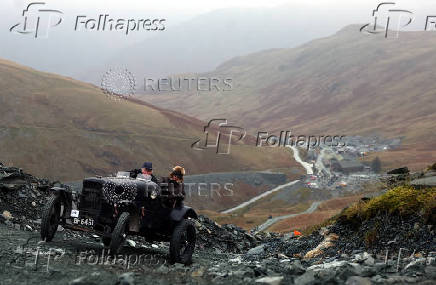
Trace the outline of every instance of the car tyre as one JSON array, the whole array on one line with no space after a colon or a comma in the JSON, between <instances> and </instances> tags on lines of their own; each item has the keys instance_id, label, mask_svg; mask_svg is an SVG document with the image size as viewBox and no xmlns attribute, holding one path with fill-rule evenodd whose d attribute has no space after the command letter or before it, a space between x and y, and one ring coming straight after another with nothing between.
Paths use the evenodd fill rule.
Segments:
<instances>
[{"instance_id":1,"label":"car tyre","mask_svg":"<svg viewBox=\"0 0 436 285\"><path fill-rule=\"evenodd\" d=\"M176 225L171 238L170 245L170 263L176 263L176 262L188 265L192 263L192 255L194 251L195 247L196 237L196 230L193 221L188 219L184 219Z\"/></svg>"},{"instance_id":2,"label":"car tyre","mask_svg":"<svg viewBox=\"0 0 436 285\"><path fill-rule=\"evenodd\" d=\"M110 251L112 254L116 254L126 238L126 229L130 215L128 212L123 212L119 217L116 225L112 233L112 235L110 243Z\"/></svg>"},{"instance_id":3,"label":"car tyre","mask_svg":"<svg viewBox=\"0 0 436 285\"><path fill-rule=\"evenodd\" d=\"M41 222L41 239L47 242L49 242L53 239L58 227L61 218L62 204L61 197L57 195L52 195L49 199L43 211Z\"/></svg>"}]
</instances>

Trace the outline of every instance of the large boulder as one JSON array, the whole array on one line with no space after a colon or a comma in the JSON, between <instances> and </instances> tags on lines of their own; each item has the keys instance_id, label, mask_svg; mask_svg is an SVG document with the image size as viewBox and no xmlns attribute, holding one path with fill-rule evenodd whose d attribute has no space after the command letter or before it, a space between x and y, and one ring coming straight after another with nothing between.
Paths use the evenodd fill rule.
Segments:
<instances>
[{"instance_id":1,"label":"large boulder","mask_svg":"<svg viewBox=\"0 0 436 285\"><path fill-rule=\"evenodd\" d=\"M395 169L389 171L389 172L386 173L388 174L409 174L410 171L409 171L408 167L403 167Z\"/></svg>"}]
</instances>

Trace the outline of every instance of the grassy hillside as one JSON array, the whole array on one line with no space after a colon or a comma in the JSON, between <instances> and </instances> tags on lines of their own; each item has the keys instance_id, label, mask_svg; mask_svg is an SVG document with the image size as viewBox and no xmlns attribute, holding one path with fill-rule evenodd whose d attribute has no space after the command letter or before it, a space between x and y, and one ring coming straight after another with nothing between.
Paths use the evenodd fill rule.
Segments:
<instances>
[{"instance_id":1,"label":"grassy hillside","mask_svg":"<svg viewBox=\"0 0 436 285\"><path fill-rule=\"evenodd\" d=\"M294 134L317 135L362 135L377 134L387 137L402 137L407 149L419 152L403 162L412 166L416 169L421 168L436 158L435 148L431 147L430 151L422 152L427 146L436 144L436 83L433 70L436 63L435 45L436 37L426 32L402 32L398 38L386 39L383 35L371 36L359 32L359 26L353 25L345 28L332 36L312 41L297 48L269 50L227 61L210 74L201 74L201 76L228 77L233 78L233 90L221 93L177 96L145 96L143 99L160 106L171 107L180 106L182 111L203 119L214 117L226 117L255 132L259 130L268 131L293 130ZM391 157L386 157L388 164L396 164Z\"/></svg>"},{"instance_id":2,"label":"grassy hillside","mask_svg":"<svg viewBox=\"0 0 436 285\"><path fill-rule=\"evenodd\" d=\"M38 176L66 180L80 179L86 176L98 174L105 175L116 171L135 168L147 160L153 161L158 174L166 175L174 164L184 164L189 174L223 171L255 170L295 166L288 153L280 149L263 149L243 145L233 146L231 155L217 155L212 151L193 151L190 144L203 136L203 126L207 123L175 112L163 110L141 102L127 101L117 102L110 100L96 87L52 74L44 73L0 59L0 163L17 165Z\"/></svg>"}]
</instances>

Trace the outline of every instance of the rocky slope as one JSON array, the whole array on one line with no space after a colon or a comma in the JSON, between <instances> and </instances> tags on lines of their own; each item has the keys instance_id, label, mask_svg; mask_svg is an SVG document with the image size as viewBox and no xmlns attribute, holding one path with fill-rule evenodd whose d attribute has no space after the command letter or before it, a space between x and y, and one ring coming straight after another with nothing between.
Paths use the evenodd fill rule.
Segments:
<instances>
[{"instance_id":1,"label":"rocky slope","mask_svg":"<svg viewBox=\"0 0 436 285\"><path fill-rule=\"evenodd\" d=\"M193 266L169 265L167 261L168 243L147 244L136 238L127 242L120 255L113 259L109 258L98 238L94 236L61 229L52 243L39 242L38 213L40 205L44 203L50 181L42 183L37 179L28 175L21 176L21 185L18 189L11 186L18 184L0 180L1 208L9 210L0 217L0 263L6 265L0 267L1 284L111 284L318 284L401 284L408 283L433 284L436 280L436 237L435 232L436 188L427 185L416 188L409 186L410 177L420 176L435 177L435 172L429 172L410 175L406 173L389 175L390 182L400 185L373 199L364 199L346 209L333 219L306 236L296 237L271 233L250 233L232 225L219 225L205 216L200 216L197 222L198 241ZM12 196L22 193L25 202L19 207L12 206ZM16 169L2 168L4 172L18 174ZM36 183L39 187L32 189L32 183ZM31 202L37 202L35 207Z\"/></svg>"}]
</instances>

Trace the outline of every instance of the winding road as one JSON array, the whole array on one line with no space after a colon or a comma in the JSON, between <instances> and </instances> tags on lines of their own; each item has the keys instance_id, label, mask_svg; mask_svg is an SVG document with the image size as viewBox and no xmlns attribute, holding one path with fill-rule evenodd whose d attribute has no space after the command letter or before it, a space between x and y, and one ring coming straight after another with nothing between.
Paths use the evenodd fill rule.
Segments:
<instances>
[{"instance_id":1,"label":"winding road","mask_svg":"<svg viewBox=\"0 0 436 285\"><path fill-rule=\"evenodd\" d=\"M282 189L282 188L296 184L300 180L295 180L286 184L281 185L273 189L263 193L235 207L221 212L221 213L226 214L233 212L237 210L245 207L255 202L260 199L269 195Z\"/></svg>"},{"instance_id":2,"label":"winding road","mask_svg":"<svg viewBox=\"0 0 436 285\"><path fill-rule=\"evenodd\" d=\"M233 208L225 210L220 213L225 214L231 213L237 210L245 207L259 200L260 199L265 197L284 188L284 187L291 186L295 184L301 180L296 180L289 182L289 183L278 186L273 189L256 196L245 202L244 202L237 206ZM295 160L296 161L301 164L303 168L305 168L306 172L308 175L312 175L313 171L312 164L303 161L300 156L299 153L298 149L294 146L287 146L290 147L293 151L293 156Z\"/></svg>"},{"instance_id":3,"label":"winding road","mask_svg":"<svg viewBox=\"0 0 436 285\"><path fill-rule=\"evenodd\" d=\"M286 146L293 150L293 154L295 161L302 165L303 168L305 168L307 175L313 175L313 167L311 163L304 162L301 158L299 154L298 148L294 146Z\"/></svg>"},{"instance_id":4,"label":"winding road","mask_svg":"<svg viewBox=\"0 0 436 285\"><path fill-rule=\"evenodd\" d=\"M302 214L308 214L312 213L317 209L321 202L313 202L311 206L309 208L302 212L294 214L290 214L282 216L280 216L269 219L264 223L259 226L258 225L257 231L263 231L265 230L274 224L282 220L298 216Z\"/></svg>"}]
</instances>

